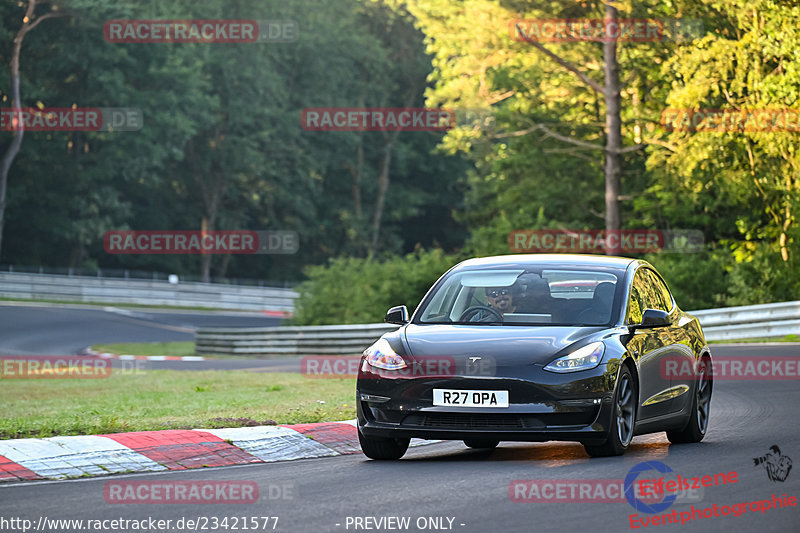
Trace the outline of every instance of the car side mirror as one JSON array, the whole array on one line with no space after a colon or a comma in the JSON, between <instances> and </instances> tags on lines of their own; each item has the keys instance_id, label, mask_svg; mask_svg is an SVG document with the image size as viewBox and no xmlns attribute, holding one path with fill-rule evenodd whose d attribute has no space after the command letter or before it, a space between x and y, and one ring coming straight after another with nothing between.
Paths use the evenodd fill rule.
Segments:
<instances>
[{"instance_id":1,"label":"car side mirror","mask_svg":"<svg viewBox=\"0 0 800 533\"><path fill-rule=\"evenodd\" d=\"M386 323L403 325L409 322L409 320L407 307L404 305L391 307L387 312L384 320Z\"/></svg>"},{"instance_id":2,"label":"car side mirror","mask_svg":"<svg viewBox=\"0 0 800 533\"><path fill-rule=\"evenodd\" d=\"M653 309L645 309L642 320L640 324L635 325L635 328L651 328L668 326L671 324L668 313L666 311Z\"/></svg>"}]
</instances>

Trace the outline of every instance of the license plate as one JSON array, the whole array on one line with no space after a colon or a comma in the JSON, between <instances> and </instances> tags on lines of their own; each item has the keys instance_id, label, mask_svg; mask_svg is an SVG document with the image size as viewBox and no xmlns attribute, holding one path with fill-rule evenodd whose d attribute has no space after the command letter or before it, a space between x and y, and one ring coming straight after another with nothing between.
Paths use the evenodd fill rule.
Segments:
<instances>
[{"instance_id":1,"label":"license plate","mask_svg":"<svg viewBox=\"0 0 800 533\"><path fill-rule=\"evenodd\" d=\"M433 389L433 402L434 406L452 406L475 407L509 407L508 391L494 390L465 390L443 389Z\"/></svg>"}]
</instances>

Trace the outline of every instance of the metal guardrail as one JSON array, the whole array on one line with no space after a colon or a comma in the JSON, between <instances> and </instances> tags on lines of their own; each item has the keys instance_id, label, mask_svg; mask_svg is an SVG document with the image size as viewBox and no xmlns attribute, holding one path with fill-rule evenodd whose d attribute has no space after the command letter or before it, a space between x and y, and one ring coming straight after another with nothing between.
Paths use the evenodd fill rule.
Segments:
<instances>
[{"instance_id":1,"label":"metal guardrail","mask_svg":"<svg viewBox=\"0 0 800 533\"><path fill-rule=\"evenodd\" d=\"M167 281L173 274L158 271L133 269L111 268L66 267L32 266L13 264L0 264L0 272L24 274L42 274L75 277L152 280L157 281ZM238 285L273 288L292 288L298 285L298 281L281 281L247 278L225 277L212 276L207 281L197 274L188 274L184 272L180 276L180 282L212 283L228 285Z\"/></svg>"},{"instance_id":2,"label":"metal guardrail","mask_svg":"<svg viewBox=\"0 0 800 533\"><path fill-rule=\"evenodd\" d=\"M299 295L290 289L191 282L181 282L174 284L164 281L132 279L97 278L93 277L0 272L0 297L25 300L30 299L98 303L122 304L163 305L182 307L204 307L222 309L263 311L275 313L279 317L293 314L294 300Z\"/></svg>"},{"instance_id":3,"label":"metal guardrail","mask_svg":"<svg viewBox=\"0 0 800 533\"><path fill-rule=\"evenodd\" d=\"M285 327L247 328L202 328L197 331L195 352L199 355L348 355L359 354L383 334L399 327L391 324L364 324L358 325L303 326Z\"/></svg>"},{"instance_id":4,"label":"metal guardrail","mask_svg":"<svg viewBox=\"0 0 800 533\"><path fill-rule=\"evenodd\" d=\"M781 337L792 334L800 335L800 301L778 303L694 311L689 312L699 319L707 340L730 340L767 337Z\"/></svg>"},{"instance_id":5,"label":"metal guardrail","mask_svg":"<svg viewBox=\"0 0 800 533\"><path fill-rule=\"evenodd\" d=\"M157 280L121 279L25 273L0 272L0 298L29 299L119 304L167 305L181 307L206 307L222 309L263 311L278 316L293 315L294 301L299 295L290 289L192 282L171 283ZM198 330L196 338L196 352L203 355L271 355L358 354L384 333L396 329L396 325L368 324L361 325L306 326L269 328L215 328ZM769 304L691 311L700 320L707 340L732 340L759 337L780 337L791 334L800 334L800 301Z\"/></svg>"},{"instance_id":6,"label":"metal guardrail","mask_svg":"<svg viewBox=\"0 0 800 533\"><path fill-rule=\"evenodd\" d=\"M294 355L358 355L383 334L400 326L387 324L366 324L362 325L347 325L249 328L201 328L196 334L196 354L201 355L240 355L244 356L265 355L271 356ZM730 340L759 337L778 337L790 334L800 334L800 301L695 311L691 311L700 321L707 340Z\"/></svg>"}]
</instances>

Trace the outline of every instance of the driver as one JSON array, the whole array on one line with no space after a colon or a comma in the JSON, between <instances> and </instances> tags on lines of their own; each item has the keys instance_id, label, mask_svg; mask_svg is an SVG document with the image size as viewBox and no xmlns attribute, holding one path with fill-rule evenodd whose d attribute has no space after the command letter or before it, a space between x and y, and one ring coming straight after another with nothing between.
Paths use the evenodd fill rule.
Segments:
<instances>
[{"instance_id":1,"label":"driver","mask_svg":"<svg viewBox=\"0 0 800 533\"><path fill-rule=\"evenodd\" d=\"M516 306L513 301L511 287L487 287L485 290L487 304L494 309L501 315L505 313L512 313L516 311Z\"/></svg>"}]
</instances>

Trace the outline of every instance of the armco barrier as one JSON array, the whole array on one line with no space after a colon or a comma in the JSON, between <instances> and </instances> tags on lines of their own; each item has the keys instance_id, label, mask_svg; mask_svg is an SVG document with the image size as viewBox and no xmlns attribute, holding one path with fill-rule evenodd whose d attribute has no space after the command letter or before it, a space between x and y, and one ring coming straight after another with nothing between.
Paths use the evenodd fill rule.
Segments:
<instances>
[{"instance_id":1,"label":"armco barrier","mask_svg":"<svg viewBox=\"0 0 800 533\"><path fill-rule=\"evenodd\" d=\"M800 301L778 303L694 311L689 312L700 320L705 335L708 340L730 340L765 337L781 337L792 334L800 336Z\"/></svg>"},{"instance_id":2,"label":"armco barrier","mask_svg":"<svg viewBox=\"0 0 800 533\"><path fill-rule=\"evenodd\" d=\"M196 353L204 355L271 355L275 356L288 355L350 355L359 354L383 334L400 326L387 324L367 324L365 325L339 325L253 328L201 328L196 334Z\"/></svg>"},{"instance_id":3,"label":"armco barrier","mask_svg":"<svg viewBox=\"0 0 800 533\"><path fill-rule=\"evenodd\" d=\"M181 307L205 307L219 309L269 311L291 316L294 309L294 300L299 295L290 289L190 282L172 284L167 281L91 277L0 272L0 297L24 300L28 299L117 304L165 305Z\"/></svg>"},{"instance_id":4,"label":"armco barrier","mask_svg":"<svg viewBox=\"0 0 800 533\"><path fill-rule=\"evenodd\" d=\"M246 356L265 355L270 356L293 355L358 355L384 333L396 329L400 326L387 324L367 324L363 325L339 325L259 328L201 328L196 334L196 353L200 355L239 355ZM700 321L707 340L730 340L759 337L780 337L790 334L800 334L800 301L696 311L691 311Z\"/></svg>"}]
</instances>

